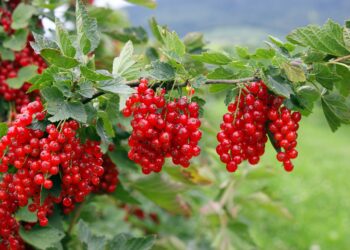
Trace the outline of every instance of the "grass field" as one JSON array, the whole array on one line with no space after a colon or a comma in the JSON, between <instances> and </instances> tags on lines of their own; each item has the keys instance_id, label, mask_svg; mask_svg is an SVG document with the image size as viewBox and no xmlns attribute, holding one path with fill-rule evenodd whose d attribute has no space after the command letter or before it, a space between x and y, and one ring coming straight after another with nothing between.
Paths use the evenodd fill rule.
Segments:
<instances>
[{"instance_id":1,"label":"grass field","mask_svg":"<svg viewBox=\"0 0 350 250\"><path fill-rule=\"evenodd\" d=\"M349 249L350 243L350 173L349 157L350 153L350 127L342 127L337 133L332 133L328 126L320 108L316 108L313 115L303 118L300 126L298 144L299 157L295 162L295 170L291 173L286 173L280 168L276 178L271 179L271 186L281 199L282 203L289 209L293 216L291 220L278 218L261 214L261 219L256 222L252 229L253 234L261 249L299 249L310 249L314 250L325 249L329 250L344 249ZM222 115L225 111L225 107L222 101L215 101L208 102L206 114L207 118L219 124ZM269 165L278 166L275 156L275 152L270 146L262 160L262 165Z\"/></svg>"}]
</instances>

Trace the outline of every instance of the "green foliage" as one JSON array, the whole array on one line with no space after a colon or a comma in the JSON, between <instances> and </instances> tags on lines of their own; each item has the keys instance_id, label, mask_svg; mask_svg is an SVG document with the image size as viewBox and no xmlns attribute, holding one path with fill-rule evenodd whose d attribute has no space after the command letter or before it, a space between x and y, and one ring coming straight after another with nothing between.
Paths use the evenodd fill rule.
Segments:
<instances>
[{"instance_id":1,"label":"green foliage","mask_svg":"<svg viewBox=\"0 0 350 250\"><path fill-rule=\"evenodd\" d=\"M23 67L19 70L16 78L11 78L6 80L7 84L12 88L17 89L21 88L25 82L30 82L31 79L37 75L37 71L38 67L34 65L30 65L30 66Z\"/></svg>"},{"instance_id":2,"label":"green foliage","mask_svg":"<svg viewBox=\"0 0 350 250\"><path fill-rule=\"evenodd\" d=\"M49 226L45 227L36 226L31 230L27 231L21 227L19 232L24 241L36 248L45 250L45 249L56 246L56 244L59 244L60 242L64 237L64 232L53 227Z\"/></svg>"},{"instance_id":3,"label":"green foliage","mask_svg":"<svg viewBox=\"0 0 350 250\"><path fill-rule=\"evenodd\" d=\"M27 27L32 16L36 13L36 9L32 6L27 4L21 3L16 7L16 8L13 13L12 17L13 21L11 25L11 28L16 30L19 29L25 28Z\"/></svg>"}]
</instances>

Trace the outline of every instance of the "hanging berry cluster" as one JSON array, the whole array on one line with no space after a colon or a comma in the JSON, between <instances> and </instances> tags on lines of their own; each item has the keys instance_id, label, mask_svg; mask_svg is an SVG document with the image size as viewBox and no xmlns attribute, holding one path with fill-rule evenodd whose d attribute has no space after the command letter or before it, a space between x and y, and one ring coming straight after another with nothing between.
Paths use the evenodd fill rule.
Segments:
<instances>
[{"instance_id":1,"label":"hanging berry cluster","mask_svg":"<svg viewBox=\"0 0 350 250\"><path fill-rule=\"evenodd\" d=\"M142 79L137 89L137 93L132 95L126 102L126 106L123 111L125 117L133 115L131 123L133 130L129 140L129 145L131 148L128 155L130 159L141 165L144 174L148 174L152 172L160 172L164 163L166 157L171 157L174 164L186 167L190 165L190 158L200 155L200 148L198 144L202 134L199 128L201 124L199 118L199 105L195 102L190 102L185 96L168 102L165 100L166 89L160 89L156 92L151 88L148 87L148 83L146 79Z\"/></svg>"},{"instance_id":2,"label":"hanging berry cluster","mask_svg":"<svg viewBox=\"0 0 350 250\"><path fill-rule=\"evenodd\" d=\"M12 217L19 207L28 206L29 212L36 212L40 225L45 227L48 223L47 217L52 213L53 203L62 204L64 213L72 211L76 202L82 202L88 194L97 188L100 184L108 190L115 188L115 178L111 175L103 177L104 173L102 155L98 142L88 140L83 144L76 136L76 132L79 127L78 123L73 120L66 122L58 127L53 124L49 124L44 131L29 128L34 118L41 120L45 118L41 102L35 101L22 108L21 114L17 115L16 119L9 128L7 133L0 141L0 172L5 173L0 184L0 235L2 239L0 247L5 250L8 245L12 249L19 249L21 241L18 235L19 223ZM42 201L43 190L49 190L53 188L53 178L61 178L58 197L49 194L46 198ZM8 171L12 165L16 171ZM112 185L112 188L105 183L107 182ZM102 177L103 181L99 183Z\"/></svg>"},{"instance_id":3,"label":"hanging berry cluster","mask_svg":"<svg viewBox=\"0 0 350 250\"><path fill-rule=\"evenodd\" d=\"M94 186L93 188L94 188L93 192L98 193L111 193L115 191L118 183L119 181L118 177L119 171L118 173L117 167L107 155L103 155L103 164L104 172L100 179L100 182L98 186Z\"/></svg>"},{"instance_id":4,"label":"hanging berry cluster","mask_svg":"<svg viewBox=\"0 0 350 250\"><path fill-rule=\"evenodd\" d=\"M27 39L27 43L25 48L21 51L15 52L15 57L13 61L9 60L2 60L0 57L0 97L9 102L14 102L16 107L16 111L20 112L22 106L26 105L32 100L38 97L38 93L34 92L29 95L28 96L27 91L31 85L28 82L24 83L22 87L18 89L11 88L7 83L7 79L16 78L19 70L23 67L31 65L35 65L38 67L37 71L40 75L46 67L46 65L42 58L34 52L29 43L33 39L30 34ZM0 8L0 26L3 26L4 31L10 35L15 32L11 27L12 19L12 15L10 11ZM19 1L12 1L8 4L14 7L12 9L16 7Z\"/></svg>"},{"instance_id":5,"label":"hanging berry cluster","mask_svg":"<svg viewBox=\"0 0 350 250\"><path fill-rule=\"evenodd\" d=\"M269 93L267 87L262 81L249 83L240 93L236 98L234 102L228 105L228 112L223 117L223 121L220 126L221 130L217 135L217 139L219 143L216 149L221 161L226 164L226 168L230 172L236 171L239 164L246 160L253 165L257 164L265 151L265 145L268 140L267 132L269 130L272 134L276 148L285 150L277 154L277 159L283 163L286 171L293 171L293 163L289 160L297 157L296 144L298 124L301 118L300 112L292 112L285 107L282 107L283 100L282 98Z\"/></svg>"}]
</instances>

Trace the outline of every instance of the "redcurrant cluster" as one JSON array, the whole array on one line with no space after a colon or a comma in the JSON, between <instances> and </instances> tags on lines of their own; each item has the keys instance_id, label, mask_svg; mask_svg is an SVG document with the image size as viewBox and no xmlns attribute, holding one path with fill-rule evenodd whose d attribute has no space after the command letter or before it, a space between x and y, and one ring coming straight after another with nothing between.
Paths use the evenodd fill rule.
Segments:
<instances>
[{"instance_id":1,"label":"redcurrant cluster","mask_svg":"<svg viewBox=\"0 0 350 250\"><path fill-rule=\"evenodd\" d=\"M97 193L110 193L114 192L116 188L119 181L118 176L118 171L116 166L112 161L107 155L103 155L103 162L104 174L101 176L99 185L94 187L94 192Z\"/></svg>"},{"instance_id":2,"label":"redcurrant cluster","mask_svg":"<svg viewBox=\"0 0 350 250\"><path fill-rule=\"evenodd\" d=\"M21 51L15 53L15 61L0 61L0 96L4 98L7 101L12 101L15 103L17 112L19 112L23 106L27 105L32 99L38 98L38 92L33 92L29 95L26 93L31 85L29 83L25 83L20 89L14 89L10 88L6 82L7 78L13 78L17 77L18 71L23 67L30 65L34 65L38 66L38 73L40 73L45 69L46 65L39 55L35 54L31 48L29 44Z\"/></svg>"},{"instance_id":3,"label":"redcurrant cluster","mask_svg":"<svg viewBox=\"0 0 350 250\"><path fill-rule=\"evenodd\" d=\"M160 172L164 163L166 157L171 157L174 164L186 167L190 165L190 158L200 155L200 148L198 144L202 134L199 128L201 124L199 118L199 105L194 102L190 102L186 97L182 97L173 101L167 103L165 99L165 89L159 89L156 92L152 89L148 87L148 83L146 79L142 79L137 89L137 93L132 95L126 102L126 106L123 111L124 116L134 115L131 124L133 130L129 140L129 145L131 148L128 155L130 159L141 165L144 174L148 174L151 172Z\"/></svg>"},{"instance_id":4,"label":"redcurrant cluster","mask_svg":"<svg viewBox=\"0 0 350 250\"><path fill-rule=\"evenodd\" d=\"M221 161L226 164L226 168L230 172L236 171L239 164L246 160L253 165L257 164L265 151L265 145L268 139L266 126L269 124L269 130L274 136L278 147L282 147L286 152L278 153L278 159L284 162L285 171L291 171L293 166L290 160L296 158L297 152L295 149L298 125L297 124L300 120L301 116L299 112L292 113L286 107L282 107L283 99L269 93L267 87L262 81L251 83L241 90L233 103L229 104L228 109L229 113L226 113L223 117L223 122L220 126L221 130L217 135L217 140L220 142L216 149Z\"/></svg>"},{"instance_id":5,"label":"redcurrant cluster","mask_svg":"<svg viewBox=\"0 0 350 250\"><path fill-rule=\"evenodd\" d=\"M40 225L45 227L48 223L47 217L53 212L53 203L63 204L64 212L72 211L75 202L82 202L87 195L100 183L100 179L104 172L102 165L102 154L100 150L99 143L87 140L83 145L76 136L76 131L79 127L78 122L71 120L58 127L52 123L48 125L45 132L29 128L34 118L42 121L45 117L42 105L39 101L35 101L22 108L21 112L9 128L7 133L0 141L0 172L4 173L0 186L0 233L3 249L21 249L12 247L14 241L21 245L18 233L19 223L12 217L18 208L28 206L30 212L36 212ZM62 179L60 186L61 190L58 198L50 194L42 201L42 189L49 190L53 188L53 178Z\"/></svg>"},{"instance_id":6,"label":"redcurrant cluster","mask_svg":"<svg viewBox=\"0 0 350 250\"><path fill-rule=\"evenodd\" d=\"M298 152L295 148L297 144L297 131L299 127L299 122L301 119L301 114L298 112L292 112L285 107L280 108L280 106L276 106L280 103L277 102L277 105L270 109L268 115L270 121L269 128L274 137L275 142L277 146L284 150L277 153L277 161L283 162L284 168L288 172L292 171L294 167L290 159L294 159L298 156Z\"/></svg>"}]
</instances>

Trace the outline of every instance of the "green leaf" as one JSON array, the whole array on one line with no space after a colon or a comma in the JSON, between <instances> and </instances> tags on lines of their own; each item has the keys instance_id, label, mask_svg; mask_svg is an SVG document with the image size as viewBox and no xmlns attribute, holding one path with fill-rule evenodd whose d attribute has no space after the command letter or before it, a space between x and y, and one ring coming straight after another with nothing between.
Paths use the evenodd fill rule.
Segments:
<instances>
[{"instance_id":1,"label":"green leaf","mask_svg":"<svg viewBox=\"0 0 350 250\"><path fill-rule=\"evenodd\" d=\"M141 203L137 200L125 189L123 185L119 182L115 191L113 194L113 198L114 197L118 200L124 203L136 205L141 205Z\"/></svg>"},{"instance_id":2,"label":"green leaf","mask_svg":"<svg viewBox=\"0 0 350 250\"><path fill-rule=\"evenodd\" d=\"M96 131L99 136L101 140L101 151L104 153L106 153L108 149L108 148L112 141L111 140L107 134L104 127L105 127L103 120L100 117L97 121L96 126Z\"/></svg>"},{"instance_id":3,"label":"green leaf","mask_svg":"<svg viewBox=\"0 0 350 250\"><path fill-rule=\"evenodd\" d=\"M284 82L270 76L268 76L268 81L265 82L269 89L276 94L284 97L289 98L293 91L289 84L285 83Z\"/></svg>"},{"instance_id":4,"label":"green leaf","mask_svg":"<svg viewBox=\"0 0 350 250\"><path fill-rule=\"evenodd\" d=\"M347 65L343 64L334 64L336 75L334 74L333 81L334 81L336 86L340 93L344 96L349 96L350 92L350 69Z\"/></svg>"},{"instance_id":5,"label":"green leaf","mask_svg":"<svg viewBox=\"0 0 350 250\"><path fill-rule=\"evenodd\" d=\"M23 67L19 70L16 78L11 78L6 80L7 84L12 88L17 89L21 88L25 82L29 82L30 79L37 75L37 71L38 67L34 65L30 65L30 66Z\"/></svg>"},{"instance_id":6,"label":"green leaf","mask_svg":"<svg viewBox=\"0 0 350 250\"><path fill-rule=\"evenodd\" d=\"M121 51L120 55L114 59L113 64L113 69L112 71L113 75L118 76L125 76L133 65L137 62L132 58L133 54L133 45L131 41L128 41L125 45Z\"/></svg>"},{"instance_id":7,"label":"green leaf","mask_svg":"<svg viewBox=\"0 0 350 250\"><path fill-rule=\"evenodd\" d=\"M325 25L321 27L313 25L306 26L295 30L286 37L290 42L301 45L306 47L310 47L317 51L320 51L332 55L337 56L341 56L348 55L349 51L346 47L344 43L343 36L343 28L338 24L331 20L329 20Z\"/></svg>"},{"instance_id":8,"label":"green leaf","mask_svg":"<svg viewBox=\"0 0 350 250\"><path fill-rule=\"evenodd\" d=\"M128 156L128 152L124 148L119 145L116 145L116 149L111 152L108 152L109 157L110 157L114 164L116 164L118 168L129 169L130 171L130 169L134 171L140 168L134 163L134 162L130 160Z\"/></svg>"},{"instance_id":9,"label":"green leaf","mask_svg":"<svg viewBox=\"0 0 350 250\"><path fill-rule=\"evenodd\" d=\"M20 207L18 211L16 212L15 217L17 221L32 222L37 222L37 217L36 213L30 212L28 209L28 205L24 207Z\"/></svg>"},{"instance_id":10,"label":"green leaf","mask_svg":"<svg viewBox=\"0 0 350 250\"><path fill-rule=\"evenodd\" d=\"M97 116L102 119L103 123L104 130L109 137L114 137L115 135L112 123L111 122L107 113L103 111L98 111Z\"/></svg>"},{"instance_id":11,"label":"green leaf","mask_svg":"<svg viewBox=\"0 0 350 250\"><path fill-rule=\"evenodd\" d=\"M193 32L186 34L183 40L186 47L187 52L192 53L201 51L205 45L204 41L203 40L203 34L198 32Z\"/></svg>"},{"instance_id":12,"label":"green leaf","mask_svg":"<svg viewBox=\"0 0 350 250\"><path fill-rule=\"evenodd\" d=\"M80 66L80 69L82 74L86 79L94 81L100 81L112 79L114 78L111 75L107 74L109 72L100 72L92 70L85 66Z\"/></svg>"},{"instance_id":13,"label":"green leaf","mask_svg":"<svg viewBox=\"0 0 350 250\"><path fill-rule=\"evenodd\" d=\"M8 128L8 127L7 123L3 122L1 123L0 124L0 139L7 134Z\"/></svg>"},{"instance_id":14,"label":"green leaf","mask_svg":"<svg viewBox=\"0 0 350 250\"><path fill-rule=\"evenodd\" d=\"M79 88L78 93L82 96L86 98L91 98L96 91L95 90L93 86L93 83L90 81L85 81L79 84Z\"/></svg>"},{"instance_id":15,"label":"green leaf","mask_svg":"<svg viewBox=\"0 0 350 250\"><path fill-rule=\"evenodd\" d=\"M194 88L201 88L199 87L204 86L207 80L207 78L203 75L198 75L197 77L191 80L191 83Z\"/></svg>"},{"instance_id":16,"label":"green leaf","mask_svg":"<svg viewBox=\"0 0 350 250\"><path fill-rule=\"evenodd\" d=\"M154 36L158 41L158 42L163 43L164 43L162 36L160 32L160 27L157 22L155 18L153 16L149 21L149 25L152 33Z\"/></svg>"},{"instance_id":17,"label":"green leaf","mask_svg":"<svg viewBox=\"0 0 350 250\"><path fill-rule=\"evenodd\" d=\"M98 236L94 235L89 227L83 220L79 220L79 221L76 226L77 226L78 230L78 236L81 242L83 242L87 249L88 250L104 250L107 243L107 241L105 237L103 236Z\"/></svg>"},{"instance_id":18,"label":"green leaf","mask_svg":"<svg viewBox=\"0 0 350 250\"><path fill-rule=\"evenodd\" d=\"M343 32L343 36L344 42L346 49L350 51L350 29L348 27L344 27Z\"/></svg>"},{"instance_id":19,"label":"green leaf","mask_svg":"<svg viewBox=\"0 0 350 250\"><path fill-rule=\"evenodd\" d=\"M60 22L56 19L56 35L59 47L60 47L62 54L68 57L74 58L75 54L76 54L76 50L70 38L68 33L64 28Z\"/></svg>"},{"instance_id":20,"label":"green leaf","mask_svg":"<svg viewBox=\"0 0 350 250\"><path fill-rule=\"evenodd\" d=\"M45 88L43 87L53 84L51 83L55 81L55 77L58 73L59 75L60 70L59 68L53 65L43 71L43 73L39 75L36 75L36 77L32 78L31 83L33 84L28 91L29 92L34 91L32 90L40 89Z\"/></svg>"},{"instance_id":21,"label":"green leaf","mask_svg":"<svg viewBox=\"0 0 350 250\"><path fill-rule=\"evenodd\" d=\"M162 208L172 213L179 214L186 213L181 206L179 201L180 197L179 194L185 192L186 190L185 186L178 184L180 183L171 182L168 180L166 180L159 175L151 175L151 176L140 178L132 183L132 187L141 193L147 198Z\"/></svg>"},{"instance_id":22,"label":"green leaf","mask_svg":"<svg viewBox=\"0 0 350 250\"><path fill-rule=\"evenodd\" d=\"M228 227L232 233L236 234L240 239L252 246L256 246L256 243L255 243L253 238L250 233L249 228L249 227L247 224L240 221L234 220L230 220L228 224Z\"/></svg>"},{"instance_id":23,"label":"green leaf","mask_svg":"<svg viewBox=\"0 0 350 250\"><path fill-rule=\"evenodd\" d=\"M27 243L39 249L45 249L53 246L64 238L64 233L61 231L55 228L49 226L45 227L35 226L30 230L26 230L22 227L20 228L19 233L22 239Z\"/></svg>"},{"instance_id":24,"label":"green leaf","mask_svg":"<svg viewBox=\"0 0 350 250\"><path fill-rule=\"evenodd\" d=\"M58 198L62 192L61 182L62 184L62 182L59 175L54 175L50 178L53 183L53 187L51 189L47 189L43 188L41 191L40 198L40 205L43 205L45 201L48 196Z\"/></svg>"},{"instance_id":25,"label":"green leaf","mask_svg":"<svg viewBox=\"0 0 350 250\"><path fill-rule=\"evenodd\" d=\"M68 69L73 68L79 65L79 63L76 59L62 55L61 51L54 49L42 49L40 53L45 60L49 63L61 68Z\"/></svg>"},{"instance_id":26,"label":"green leaf","mask_svg":"<svg viewBox=\"0 0 350 250\"><path fill-rule=\"evenodd\" d=\"M153 9L157 7L157 4L155 0L126 0L127 2L138 5L143 6L148 8Z\"/></svg>"},{"instance_id":27,"label":"green leaf","mask_svg":"<svg viewBox=\"0 0 350 250\"><path fill-rule=\"evenodd\" d=\"M326 57L326 54L322 52L314 50L315 49L309 49L307 52L307 53L303 59L304 63L309 64L311 64L315 62L323 62L325 57Z\"/></svg>"},{"instance_id":28,"label":"green leaf","mask_svg":"<svg viewBox=\"0 0 350 250\"><path fill-rule=\"evenodd\" d=\"M87 12L86 8L81 0L77 0L76 9L76 23L78 40L80 47L82 51L85 55L95 50L97 47L100 41L100 35L99 35L97 22L95 18L90 18Z\"/></svg>"},{"instance_id":29,"label":"green leaf","mask_svg":"<svg viewBox=\"0 0 350 250\"><path fill-rule=\"evenodd\" d=\"M209 92L212 93L217 93L225 91L229 89L231 87L227 84L213 84L215 85L210 85L209 88Z\"/></svg>"},{"instance_id":30,"label":"green leaf","mask_svg":"<svg viewBox=\"0 0 350 250\"><path fill-rule=\"evenodd\" d=\"M16 8L13 13L12 15L12 19L13 21L11 25L11 28L15 30L21 29L27 27L32 16L33 15L36 13L36 9L33 6L22 3L20 3Z\"/></svg>"},{"instance_id":31,"label":"green leaf","mask_svg":"<svg viewBox=\"0 0 350 250\"><path fill-rule=\"evenodd\" d=\"M256 53L252 55L252 58L259 59L272 59L275 55L276 53L274 49L271 48L267 49L259 48L254 52Z\"/></svg>"},{"instance_id":32,"label":"green leaf","mask_svg":"<svg viewBox=\"0 0 350 250\"><path fill-rule=\"evenodd\" d=\"M284 62L286 63L282 63L282 67L284 70L288 79L292 82L294 83L298 83L305 82L306 80L305 72L304 71L301 67L301 66L297 64L288 63Z\"/></svg>"},{"instance_id":33,"label":"green leaf","mask_svg":"<svg viewBox=\"0 0 350 250\"><path fill-rule=\"evenodd\" d=\"M56 106L52 108L49 103L48 109L47 109L49 114L54 115L48 119L52 122L56 122L64 120L71 118L83 123L86 123L87 119L87 115L84 106L81 102L70 101L70 102L65 101L61 104L63 105Z\"/></svg>"},{"instance_id":34,"label":"green leaf","mask_svg":"<svg viewBox=\"0 0 350 250\"><path fill-rule=\"evenodd\" d=\"M236 95L237 93L237 89L231 89L228 91L227 92L224 102L227 107L232 101Z\"/></svg>"},{"instance_id":35,"label":"green leaf","mask_svg":"<svg viewBox=\"0 0 350 250\"><path fill-rule=\"evenodd\" d=\"M108 244L107 249L110 250L150 250L154 244L155 242L155 236L150 236L135 238L127 234L119 234L113 238Z\"/></svg>"},{"instance_id":36,"label":"green leaf","mask_svg":"<svg viewBox=\"0 0 350 250\"><path fill-rule=\"evenodd\" d=\"M148 36L146 31L143 27L139 26L137 27L127 27L120 30L105 31L104 33L108 35L114 39L125 43L129 41L129 40L136 44L145 43L148 41Z\"/></svg>"},{"instance_id":37,"label":"green leaf","mask_svg":"<svg viewBox=\"0 0 350 250\"><path fill-rule=\"evenodd\" d=\"M184 56L186 52L186 48L184 44L178 36L176 32L175 31L171 32L167 30L160 27L158 27L158 29L162 29L161 35L164 43L164 47L163 51L166 56L171 59L175 60L176 62L180 62L182 61L182 57Z\"/></svg>"},{"instance_id":38,"label":"green leaf","mask_svg":"<svg viewBox=\"0 0 350 250\"><path fill-rule=\"evenodd\" d=\"M34 42L30 42L31 46L34 50L36 53L40 53L41 50L46 49L59 49L59 47L56 42L48 39L42 35L37 33L33 32L34 40Z\"/></svg>"},{"instance_id":39,"label":"green leaf","mask_svg":"<svg viewBox=\"0 0 350 250\"><path fill-rule=\"evenodd\" d=\"M152 68L148 73L151 78L153 78L157 80L164 81L173 80L175 77L175 71L170 64L156 60L151 63L152 67Z\"/></svg>"},{"instance_id":40,"label":"green leaf","mask_svg":"<svg viewBox=\"0 0 350 250\"><path fill-rule=\"evenodd\" d=\"M56 87L47 87L42 89L41 93L47 102L47 112L53 116L48 119L52 122L55 122L71 118L83 123L85 123L87 119L87 115L84 106L81 102L69 101L69 102L65 100L62 92Z\"/></svg>"},{"instance_id":41,"label":"green leaf","mask_svg":"<svg viewBox=\"0 0 350 250\"><path fill-rule=\"evenodd\" d=\"M308 115L311 113L315 102L320 98L321 94L320 92L315 86L311 85L304 85L296 89L297 96L300 103L303 108L301 111L303 115Z\"/></svg>"},{"instance_id":42,"label":"green leaf","mask_svg":"<svg viewBox=\"0 0 350 250\"><path fill-rule=\"evenodd\" d=\"M18 29L20 30L16 30L16 32L10 36L5 39L3 43L3 47L9 49L16 51L19 51L24 49L26 45L27 42L28 30L22 29Z\"/></svg>"},{"instance_id":43,"label":"green leaf","mask_svg":"<svg viewBox=\"0 0 350 250\"><path fill-rule=\"evenodd\" d=\"M341 123L349 123L350 121L350 109L349 100L345 99L343 96L333 93L331 94L327 94L322 96L321 101L322 99L322 105L324 113L329 125L333 132L337 130Z\"/></svg>"},{"instance_id":44,"label":"green leaf","mask_svg":"<svg viewBox=\"0 0 350 250\"><path fill-rule=\"evenodd\" d=\"M135 90L129 86L125 84L122 78L118 77L118 78L110 80L101 81L96 84L96 87L101 90L116 94L127 95L134 93Z\"/></svg>"},{"instance_id":45,"label":"green leaf","mask_svg":"<svg viewBox=\"0 0 350 250\"><path fill-rule=\"evenodd\" d=\"M209 72L208 76L207 74L208 79L229 79L234 77L235 75L235 73L231 68L225 67L220 66L220 67L214 69L214 71Z\"/></svg>"},{"instance_id":46,"label":"green leaf","mask_svg":"<svg viewBox=\"0 0 350 250\"><path fill-rule=\"evenodd\" d=\"M15 56L13 51L9 49L6 49L1 46L0 47L0 56L1 60L11 60L11 61L15 59Z\"/></svg>"},{"instance_id":47,"label":"green leaf","mask_svg":"<svg viewBox=\"0 0 350 250\"><path fill-rule=\"evenodd\" d=\"M232 59L225 54L220 52L217 52L212 51L208 52L205 52L199 55L192 55L192 57L194 60L198 60L198 61L210 64L219 65L226 65L231 62Z\"/></svg>"},{"instance_id":48,"label":"green leaf","mask_svg":"<svg viewBox=\"0 0 350 250\"><path fill-rule=\"evenodd\" d=\"M236 52L239 57L243 59L249 59L250 57L249 51L247 47L244 47L236 46Z\"/></svg>"},{"instance_id":49,"label":"green leaf","mask_svg":"<svg viewBox=\"0 0 350 250\"><path fill-rule=\"evenodd\" d=\"M339 76L337 76L336 72L333 71L330 67L325 64L321 63L315 63L313 66L313 72L315 75L316 81L318 82L324 87L330 90L332 90L335 81L340 80Z\"/></svg>"}]
</instances>

